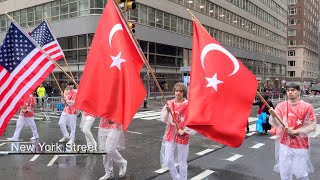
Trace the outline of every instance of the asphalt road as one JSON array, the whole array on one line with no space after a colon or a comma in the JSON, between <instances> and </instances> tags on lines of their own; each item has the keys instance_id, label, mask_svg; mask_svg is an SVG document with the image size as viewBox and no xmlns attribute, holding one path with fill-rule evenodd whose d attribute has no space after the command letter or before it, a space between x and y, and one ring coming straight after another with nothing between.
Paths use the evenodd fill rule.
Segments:
<instances>
[{"instance_id":1,"label":"asphalt road","mask_svg":"<svg viewBox=\"0 0 320 180\"><path fill-rule=\"evenodd\" d=\"M188 177L196 179L242 180L259 179L279 179L279 175L272 171L274 160L274 140L270 139L271 135L262 135L256 134L254 122L256 118L249 118L251 131L240 148L235 149L210 141L198 134L193 136L190 143ZM25 127L22 131L20 137L21 141L18 143L7 142L5 139L12 136L17 118L16 117L11 120L6 132L0 139L0 153L5 155L0 155L0 167L1 179L22 179L26 180L43 179L63 179L72 180L74 179L87 180L97 179L104 175L104 171L101 154L10 154L4 154L7 152L13 153L14 147L19 147L36 143L29 140L31 136L31 130ZM160 169L159 155L165 124L159 121L159 109L154 109L138 113L129 128L125 134L126 144L126 149L121 153L128 161L127 175L121 179L161 179L165 180L170 179L169 172L165 169ZM42 115L36 115L36 122L40 136L39 143L56 144L62 135L58 125L59 116L50 113L50 122L42 121ZM316 170L319 169L320 161L320 156L319 139L316 137L312 139L312 160ZM77 128L75 144L79 145L86 144L83 133ZM319 108L320 106L318 102L320 97L306 96L305 101L312 103L315 108ZM98 125L99 123L97 119L92 128L93 135L97 137ZM320 174L317 172L309 177L311 179L320 179ZM255 115L257 107L252 108L251 116ZM118 174L118 169L115 165L115 174ZM58 144L63 148L65 144ZM117 175L114 179L119 179ZM315 113L319 113L319 109Z\"/></svg>"}]
</instances>

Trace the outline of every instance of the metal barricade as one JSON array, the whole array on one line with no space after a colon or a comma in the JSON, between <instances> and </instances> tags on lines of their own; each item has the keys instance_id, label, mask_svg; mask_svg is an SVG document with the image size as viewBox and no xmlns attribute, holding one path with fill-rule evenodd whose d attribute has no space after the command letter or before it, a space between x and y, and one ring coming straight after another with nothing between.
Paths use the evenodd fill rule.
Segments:
<instances>
[{"instance_id":1,"label":"metal barricade","mask_svg":"<svg viewBox=\"0 0 320 180\"><path fill-rule=\"evenodd\" d=\"M43 114L44 116L44 121L50 121L49 113L51 114L60 115L63 110L64 106L61 101L61 97L55 97L41 98L37 97L35 98L36 100L35 113L39 114Z\"/></svg>"}]
</instances>

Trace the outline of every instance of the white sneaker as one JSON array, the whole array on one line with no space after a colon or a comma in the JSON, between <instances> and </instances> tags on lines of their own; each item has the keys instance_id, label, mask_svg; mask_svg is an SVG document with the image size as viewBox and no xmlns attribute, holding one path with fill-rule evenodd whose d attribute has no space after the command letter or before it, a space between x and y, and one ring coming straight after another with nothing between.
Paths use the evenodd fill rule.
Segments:
<instances>
[{"instance_id":1,"label":"white sneaker","mask_svg":"<svg viewBox=\"0 0 320 180\"><path fill-rule=\"evenodd\" d=\"M13 137L9 138L7 138L7 140L12 141L18 141L18 139L16 139Z\"/></svg>"},{"instance_id":2,"label":"white sneaker","mask_svg":"<svg viewBox=\"0 0 320 180\"><path fill-rule=\"evenodd\" d=\"M60 139L59 142L66 142L68 138L69 139L70 138L64 137Z\"/></svg>"},{"instance_id":3,"label":"white sneaker","mask_svg":"<svg viewBox=\"0 0 320 180\"><path fill-rule=\"evenodd\" d=\"M113 174L109 173L107 173L102 177L98 179L101 180L106 180L114 178L114 174L112 173Z\"/></svg>"},{"instance_id":4,"label":"white sneaker","mask_svg":"<svg viewBox=\"0 0 320 180\"><path fill-rule=\"evenodd\" d=\"M38 137L34 137L30 138L30 140L36 140L40 138Z\"/></svg>"},{"instance_id":5,"label":"white sneaker","mask_svg":"<svg viewBox=\"0 0 320 180\"><path fill-rule=\"evenodd\" d=\"M126 159L124 165L119 167L119 177L123 177L125 175L127 168L127 162Z\"/></svg>"}]
</instances>

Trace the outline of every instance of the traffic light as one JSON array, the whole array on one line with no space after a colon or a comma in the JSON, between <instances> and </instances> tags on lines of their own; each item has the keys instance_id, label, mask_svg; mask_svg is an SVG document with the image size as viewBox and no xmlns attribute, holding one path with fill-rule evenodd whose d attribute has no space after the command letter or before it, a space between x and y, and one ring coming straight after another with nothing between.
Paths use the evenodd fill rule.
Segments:
<instances>
[{"instance_id":1,"label":"traffic light","mask_svg":"<svg viewBox=\"0 0 320 180\"><path fill-rule=\"evenodd\" d=\"M136 0L125 0L125 10L128 11L132 9L135 9L136 7L136 5L134 1Z\"/></svg>"},{"instance_id":2,"label":"traffic light","mask_svg":"<svg viewBox=\"0 0 320 180\"><path fill-rule=\"evenodd\" d=\"M130 30L131 29L132 32L135 33L135 29L133 28L135 28L135 24L131 23L133 22L128 22L128 26Z\"/></svg>"}]
</instances>

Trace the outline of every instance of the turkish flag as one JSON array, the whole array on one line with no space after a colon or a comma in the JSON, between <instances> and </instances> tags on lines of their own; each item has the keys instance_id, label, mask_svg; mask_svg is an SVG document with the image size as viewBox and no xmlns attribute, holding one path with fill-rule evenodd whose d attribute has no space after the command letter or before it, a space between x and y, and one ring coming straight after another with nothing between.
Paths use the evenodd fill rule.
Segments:
<instances>
[{"instance_id":1,"label":"turkish flag","mask_svg":"<svg viewBox=\"0 0 320 180\"><path fill-rule=\"evenodd\" d=\"M210 36L202 25L194 21L193 26L194 31L193 42L191 72L191 77L189 93L189 108L186 125L191 128L210 139L223 144L233 147L237 147L241 145L245 135L245 129L256 92L257 84L256 77L239 61L218 42L214 38Z\"/></svg>"},{"instance_id":2,"label":"turkish flag","mask_svg":"<svg viewBox=\"0 0 320 180\"><path fill-rule=\"evenodd\" d=\"M75 104L76 108L97 116L103 117L122 124L125 131L126 130L143 101L146 95L146 92L142 81L140 77L140 71L144 63L143 59L126 25L126 21L121 16L115 7L116 5L113 0L109 0L100 19L95 35L93 39L88 57L83 74L81 79Z\"/></svg>"}]
</instances>

